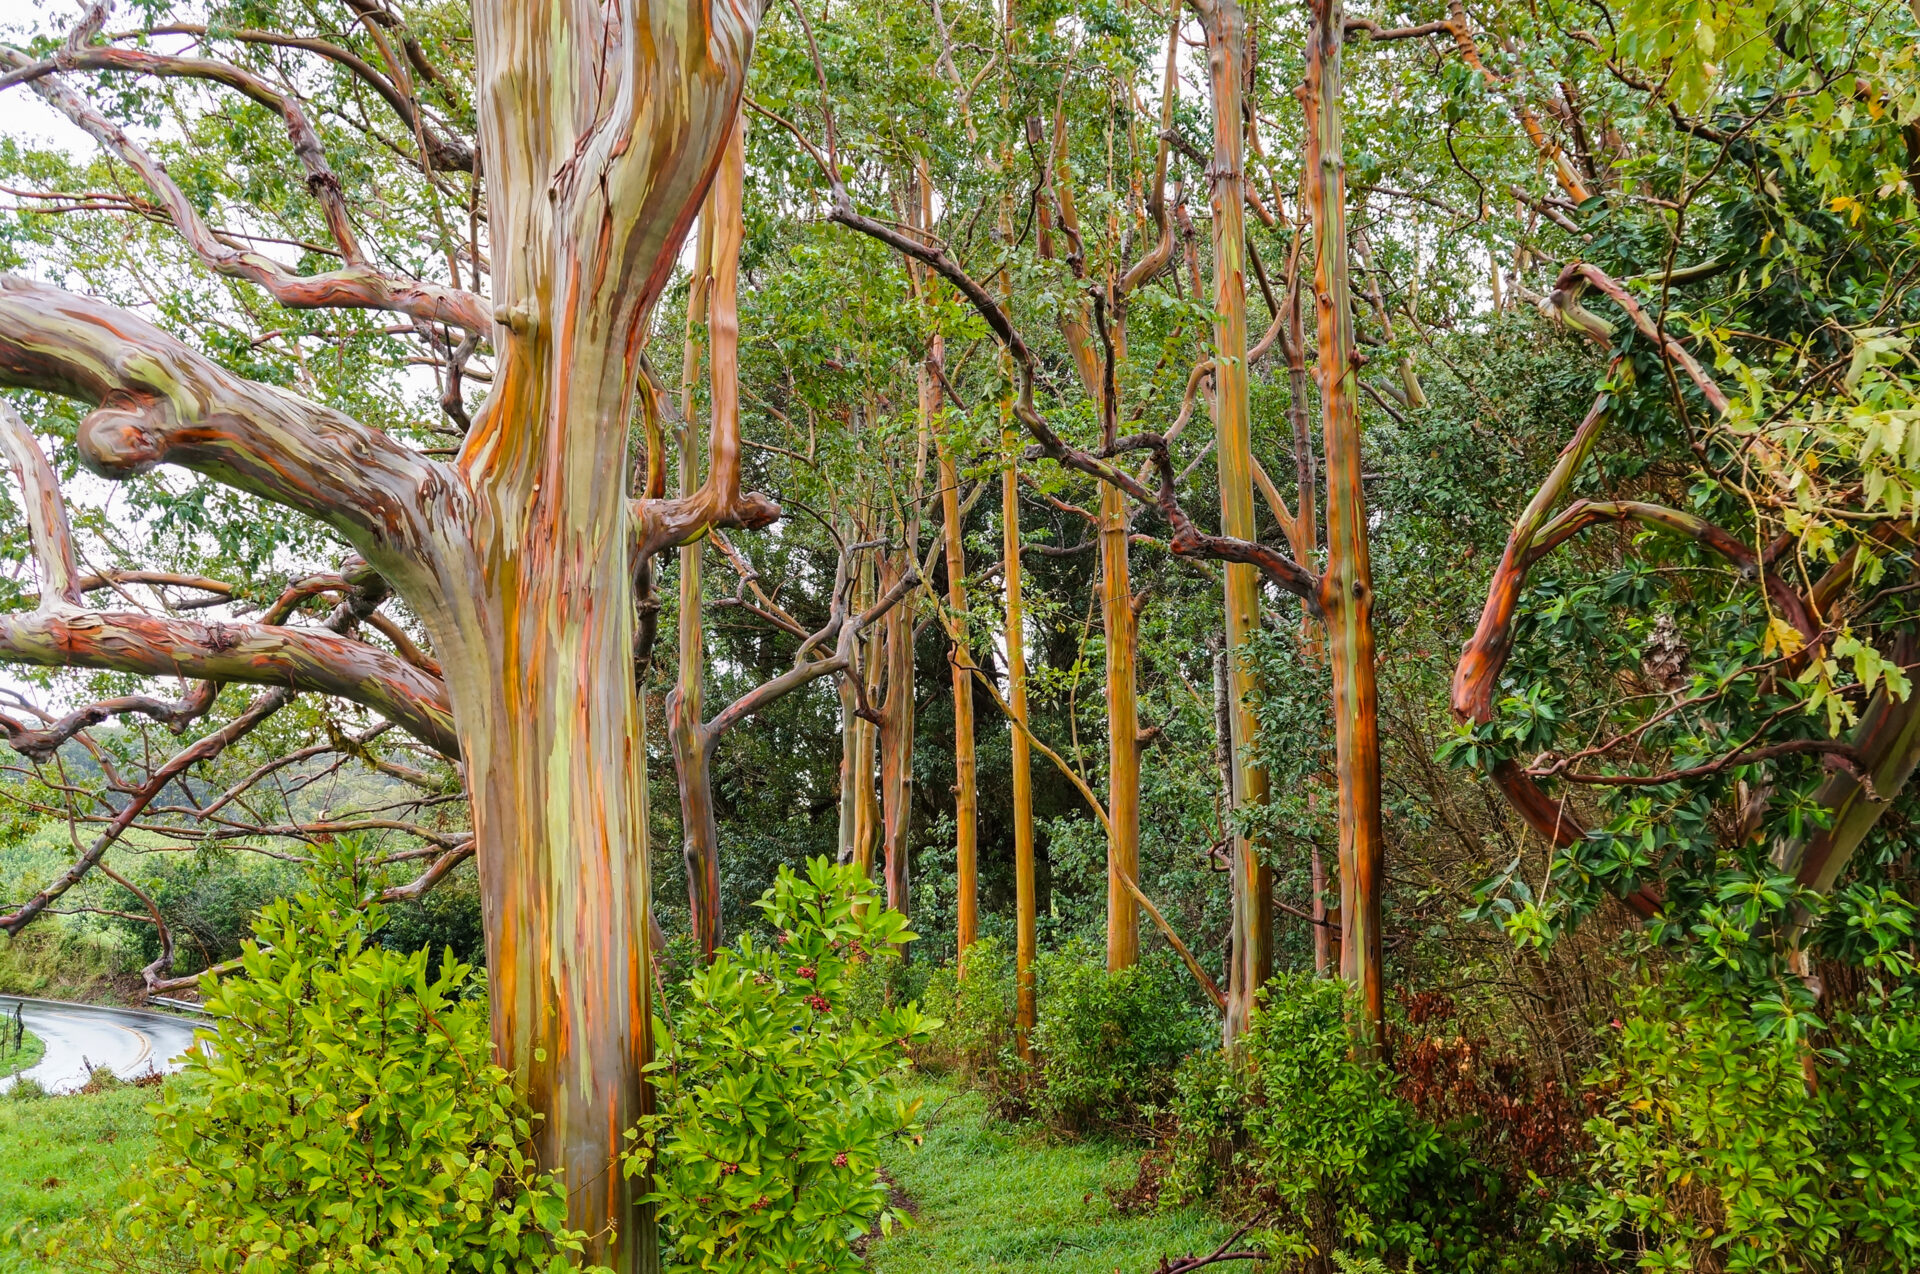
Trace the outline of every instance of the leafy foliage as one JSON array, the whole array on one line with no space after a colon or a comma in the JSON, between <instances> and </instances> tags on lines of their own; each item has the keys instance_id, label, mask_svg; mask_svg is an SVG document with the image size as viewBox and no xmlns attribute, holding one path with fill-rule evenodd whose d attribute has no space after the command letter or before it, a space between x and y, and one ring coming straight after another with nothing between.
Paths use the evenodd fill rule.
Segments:
<instances>
[{"instance_id":1,"label":"leafy foliage","mask_svg":"<svg viewBox=\"0 0 1920 1274\"><path fill-rule=\"evenodd\" d=\"M898 958L896 949L915 937L899 914L882 908L874 887L855 870L820 857L809 861L804 877L784 868L758 907L779 939L765 944L748 934L687 980L674 1022L655 1021L658 1113L643 1119L623 1168L631 1175L650 1173L673 1269L731 1274L825 1274L862 1268L850 1242L876 1223L885 1231L898 1221L878 1172L880 1151L889 1140L917 1136L918 1102L902 1098L898 1085L910 1045L925 1041L939 1025L912 1004L884 1008L868 1018L853 1010L862 964Z\"/></svg>"},{"instance_id":2,"label":"leafy foliage","mask_svg":"<svg viewBox=\"0 0 1920 1274\"><path fill-rule=\"evenodd\" d=\"M1072 943L1040 961L1039 1020L1034 1039L1042 1083L1035 1097L1036 1107L1066 1128L1139 1125L1144 1111L1165 1101L1172 1093L1174 1072L1183 1058L1205 1044L1214 1026L1189 1004L1190 977L1169 951L1157 950L1135 966L1109 973L1098 950Z\"/></svg>"},{"instance_id":3,"label":"leafy foliage","mask_svg":"<svg viewBox=\"0 0 1920 1274\"><path fill-rule=\"evenodd\" d=\"M1587 1128L1596 1141L1588 1188L1555 1217L1555 1234L1596 1243L1644 1271L1723 1269L1732 1274L1838 1269L1868 1274L1912 1269L1920 1256L1920 1075L1920 1032L1909 993L1876 997L1865 1010L1841 1016L1818 1053L1718 987L1685 978L1641 991L1635 1011L1622 1022L1617 1049L1591 1080L1607 1099ZM1809 1084L1809 1068L1819 1065L1819 1081Z\"/></svg>"},{"instance_id":4,"label":"leafy foliage","mask_svg":"<svg viewBox=\"0 0 1920 1274\"><path fill-rule=\"evenodd\" d=\"M564 1190L556 1177L540 1173L521 1151L531 1126L505 1072L493 1064L481 980L448 954L435 966L424 951L402 954L374 944L383 910L316 876L312 891L271 903L256 921L241 977L202 986L219 1030L190 1055L185 1073L155 1108L159 1145L105 1243L107 1255L162 1249L183 1237L192 1243L198 1268L209 1271L411 1274L568 1269L579 1237L563 1230Z\"/></svg>"}]
</instances>

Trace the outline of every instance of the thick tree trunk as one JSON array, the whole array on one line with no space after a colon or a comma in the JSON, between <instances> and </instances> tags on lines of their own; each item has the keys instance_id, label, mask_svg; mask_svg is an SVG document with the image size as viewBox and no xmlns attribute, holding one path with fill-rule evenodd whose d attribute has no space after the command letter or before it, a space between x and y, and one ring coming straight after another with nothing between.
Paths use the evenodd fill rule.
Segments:
<instances>
[{"instance_id":1,"label":"thick tree trunk","mask_svg":"<svg viewBox=\"0 0 1920 1274\"><path fill-rule=\"evenodd\" d=\"M1236 0L1208 0L1203 11L1214 121L1214 156L1212 185L1215 333L1214 414L1224 536L1250 541L1255 538L1249 386L1247 368L1242 92L1246 34L1244 15ZM1231 1048L1247 1028L1256 995L1272 971L1272 878L1251 838L1235 835L1232 861L1234 893L1233 958L1224 1027L1225 1043ZM1244 660L1246 645L1260 628L1259 568L1238 562L1225 565L1225 601L1236 807L1266 803L1267 775L1247 756L1257 727L1251 704L1252 678Z\"/></svg>"},{"instance_id":2,"label":"thick tree trunk","mask_svg":"<svg viewBox=\"0 0 1920 1274\"><path fill-rule=\"evenodd\" d=\"M1316 249L1315 291L1327 486L1327 563L1320 594L1331 666L1339 791L1342 972L1360 994L1362 1046L1376 1051L1384 1042L1384 989L1380 925L1384 854L1370 566L1361 462L1345 213L1341 56L1344 16L1341 0L1312 0L1304 101L1307 112L1306 185L1313 212Z\"/></svg>"},{"instance_id":3,"label":"thick tree trunk","mask_svg":"<svg viewBox=\"0 0 1920 1274\"><path fill-rule=\"evenodd\" d=\"M734 127L759 10L725 1L556 10L515 0L475 0L474 26L481 146L487 180L497 360L493 393L469 432L454 468L470 489L470 547L463 573L444 568L439 596L415 598L444 656L473 802L476 853L485 904L494 1041L538 1118L532 1140L540 1164L564 1172L569 1226L589 1234L584 1259L626 1272L658 1269L655 1229L640 1200L649 1185L620 1172L624 1133L644 1110L651 1020L645 716L633 680L635 518L627 500L628 431L646 322ZM720 498L658 512L675 534L741 511ZM714 492L738 494L738 449L715 443ZM765 521L767 504L743 519Z\"/></svg>"},{"instance_id":4,"label":"thick tree trunk","mask_svg":"<svg viewBox=\"0 0 1920 1274\"><path fill-rule=\"evenodd\" d=\"M628 1181L620 1170L621 1135L649 1106L641 1069L647 1060L651 1014L647 914L649 891L643 709L632 687L630 608L594 605L615 582L595 579L590 560L616 562L621 532L613 545L594 545L590 534L569 536L559 552L541 552L541 537L519 543L518 595L499 599L501 614L519 618L492 646L497 657L452 678L467 765L486 921L490 991L499 1056L542 1117L533 1132L539 1166L561 1169L568 1192L568 1225L594 1234L588 1257L626 1271L656 1268L652 1226L638 1201L646 1184Z\"/></svg>"},{"instance_id":5,"label":"thick tree trunk","mask_svg":"<svg viewBox=\"0 0 1920 1274\"><path fill-rule=\"evenodd\" d=\"M98 409L79 427L79 446L97 472L123 478L169 462L310 516L341 534L418 612L446 669L446 696L468 784L485 918L494 1045L536 1118L531 1139L535 1162L561 1173L568 1192L566 1226L587 1235L583 1260L627 1274L659 1268L655 1230L641 1202L649 1187L619 1170L625 1133L644 1111L650 1034L646 722L634 679L637 563L714 525L762 526L779 513L772 501L739 495L738 439L715 432L710 483L693 499L629 501L628 442L649 319L736 119L760 7L723 0L559 7L518 0L474 0L475 91L487 208L492 295L488 299L384 275L362 258L317 144L299 153L346 263L342 270L306 278L219 242L163 171L116 129L90 129L151 185L190 244L213 269L256 281L289 304L383 309L489 336L495 353L493 388L452 462L433 461L334 411L241 381L128 314L85 328L85 355L53 368L16 339L45 318L46 302L0 317L9 334L4 382L84 397ZM330 657L326 642L306 640L277 652L302 690L379 676L382 685L341 685L348 697L383 704L443 747L445 714L376 661L364 668ZM103 315L70 299L54 306L82 325ZM221 679L212 651L191 672ZM300 674L311 657L328 664L329 678Z\"/></svg>"}]
</instances>

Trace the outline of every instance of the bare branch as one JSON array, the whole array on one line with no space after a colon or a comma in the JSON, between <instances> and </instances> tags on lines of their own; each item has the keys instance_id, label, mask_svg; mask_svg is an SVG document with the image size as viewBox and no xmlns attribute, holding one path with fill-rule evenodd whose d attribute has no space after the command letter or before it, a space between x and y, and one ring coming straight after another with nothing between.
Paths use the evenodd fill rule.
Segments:
<instances>
[{"instance_id":1,"label":"bare branch","mask_svg":"<svg viewBox=\"0 0 1920 1274\"><path fill-rule=\"evenodd\" d=\"M0 714L0 733L7 745L20 754L34 760L45 760L81 731L115 716L133 714L143 715L177 730L206 714L217 697L219 686L217 682L201 681L178 700L169 701L143 695L125 696L100 701L75 710L39 730L31 730Z\"/></svg>"},{"instance_id":2,"label":"bare branch","mask_svg":"<svg viewBox=\"0 0 1920 1274\"><path fill-rule=\"evenodd\" d=\"M229 724L179 752L156 770L80 857L50 883L18 907L0 917L0 931L15 934L86 876L137 818L172 780L192 765L217 755L292 700L292 690L276 689L258 697L249 708Z\"/></svg>"},{"instance_id":3,"label":"bare branch","mask_svg":"<svg viewBox=\"0 0 1920 1274\"><path fill-rule=\"evenodd\" d=\"M22 491L25 514L42 589L40 605L59 604L78 606L81 599L71 531L57 477L26 423L10 405L0 401L0 455L13 470Z\"/></svg>"},{"instance_id":4,"label":"bare branch","mask_svg":"<svg viewBox=\"0 0 1920 1274\"><path fill-rule=\"evenodd\" d=\"M329 631L244 623L221 624L132 613L68 610L27 615L0 615L0 662L56 667L90 667L154 676L184 676L209 680L270 685L334 696L359 704L390 719L446 756L460 756L444 684L387 652Z\"/></svg>"},{"instance_id":5,"label":"bare branch","mask_svg":"<svg viewBox=\"0 0 1920 1274\"><path fill-rule=\"evenodd\" d=\"M74 56L75 65L197 76L232 83L250 96L278 104L294 138L295 149L308 173L307 185L323 205L331 229L347 263L343 269L313 276L298 276L267 256L228 244L215 234L163 167L118 126L47 69L30 80L35 92L133 169L152 190L191 249L211 270L260 285L282 304L295 308L355 308L394 311L427 321L450 324L482 335L492 333L492 317L481 298L458 289L386 275L365 262L341 202L338 180L327 166L317 140L294 101L239 69L201 59L167 59L137 51L90 48ZM21 51L0 46L0 66L15 67L15 74L40 68Z\"/></svg>"},{"instance_id":6,"label":"bare branch","mask_svg":"<svg viewBox=\"0 0 1920 1274\"><path fill-rule=\"evenodd\" d=\"M220 29L216 37L239 42L296 49L317 54L342 66L375 91L390 106L409 132L423 132L428 146L427 163L431 170L473 172L475 150L466 138L443 135L422 119L415 100L395 87L393 82L348 48L325 40L256 29ZM152 27L140 35L189 35L204 39L216 38L212 29L202 24L179 23Z\"/></svg>"},{"instance_id":7,"label":"bare branch","mask_svg":"<svg viewBox=\"0 0 1920 1274\"><path fill-rule=\"evenodd\" d=\"M96 406L77 428L81 459L102 476L123 479L165 462L182 465L239 489L288 505L332 526L390 575L432 555L433 518L458 483L444 467L335 411L233 375L171 336L126 311L18 276L0 277L0 385L35 389L81 399Z\"/></svg>"}]
</instances>

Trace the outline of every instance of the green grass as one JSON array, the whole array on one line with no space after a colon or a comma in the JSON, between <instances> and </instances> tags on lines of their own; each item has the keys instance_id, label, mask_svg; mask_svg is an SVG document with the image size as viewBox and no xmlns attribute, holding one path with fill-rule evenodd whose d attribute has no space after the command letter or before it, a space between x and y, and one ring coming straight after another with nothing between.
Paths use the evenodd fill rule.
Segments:
<instances>
[{"instance_id":1,"label":"green grass","mask_svg":"<svg viewBox=\"0 0 1920 1274\"><path fill-rule=\"evenodd\" d=\"M153 1145L152 1119L145 1108L159 1097L156 1088L126 1086L96 1094L21 1100L0 1096L0 1274L24 1274L46 1268L27 1254L43 1236L67 1222L90 1215L107 1216L120 1205L119 1187L145 1159Z\"/></svg>"},{"instance_id":2,"label":"green grass","mask_svg":"<svg viewBox=\"0 0 1920 1274\"><path fill-rule=\"evenodd\" d=\"M930 1121L923 1148L897 1148L886 1160L887 1171L906 1194L917 1224L877 1243L870 1254L875 1274L1109 1274L1149 1274L1162 1256L1211 1251L1232 1229L1217 1219L1195 1210L1124 1216L1115 1211L1104 1188L1132 1185L1142 1150L1137 1145L1098 1140L1051 1144L1043 1135L991 1119L981 1095L926 1084L916 1088Z\"/></svg>"},{"instance_id":3,"label":"green grass","mask_svg":"<svg viewBox=\"0 0 1920 1274\"><path fill-rule=\"evenodd\" d=\"M14 1048L14 1029L11 1023L0 1019L0 1077L10 1076L30 1068L37 1064L44 1054L44 1042L31 1032L23 1032L20 1048Z\"/></svg>"}]
</instances>

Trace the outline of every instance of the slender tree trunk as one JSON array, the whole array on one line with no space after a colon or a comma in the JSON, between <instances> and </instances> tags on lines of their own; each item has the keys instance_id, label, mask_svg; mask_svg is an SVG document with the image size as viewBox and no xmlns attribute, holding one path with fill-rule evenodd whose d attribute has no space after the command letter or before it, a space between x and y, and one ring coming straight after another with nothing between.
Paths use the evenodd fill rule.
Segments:
<instances>
[{"instance_id":1,"label":"slender tree trunk","mask_svg":"<svg viewBox=\"0 0 1920 1274\"><path fill-rule=\"evenodd\" d=\"M911 820L915 715L914 691L913 608L901 602L888 612L882 629L886 686L879 727L884 867L887 906L906 915L908 908L909 834ZM882 578L882 592L889 593L902 579L913 556L914 538L909 531L906 548L889 556Z\"/></svg>"},{"instance_id":2,"label":"slender tree trunk","mask_svg":"<svg viewBox=\"0 0 1920 1274\"><path fill-rule=\"evenodd\" d=\"M705 668L702 593L704 540L680 548L678 640L679 662L677 679L667 703L669 737L678 784L691 933L709 964L720 942L718 832L711 787L710 752L703 737ZM682 452L682 494L697 484L691 472L697 462L690 447Z\"/></svg>"},{"instance_id":3,"label":"slender tree trunk","mask_svg":"<svg viewBox=\"0 0 1920 1274\"><path fill-rule=\"evenodd\" d=\"M1296 559L1311 570L1318 565L1317 487L1311 429L1311 387L1302 338L1296 251L1290 270L1287 304L1289 308L1285 336L1290 396L1288 414L1296 460L1295 528L1290 536ZM1317 843L1310 850L1309 870L1312 894L1310 909L1313 925L1314 968L1317 976L1327 977L1335 966L1334 918L1330 918L1326 900L1327 879L1324 858ZM1321 628L1303 606L1299 626L1300 659L1316 671L1322 668L1326 659ZM1316 794L1310 791L1306 799L1310 819L1316 810ZM1304 223L1312 210L1302 208ZM1305 233L1305 224L1296 228L1297 235Z\"/></svg>"},{"instance_id":4,"label":"slender tree trunk","mask_svg":"<svg viewBox=\"0 0 1920 1274\"><path fill-rule=\"evenodd\" d=\"M1314 969L1317 976L1326 978L1333 970L1333 947L1326 904L1327 880L1324 861L1318 844L1311 848L1310 877L1312 894L1311 911L1313 930ZM1310 795L1309 809L1310 815L1313 808Z\"/></svg>"},{"instance_id":5,"label":"slender tree trunk","mask_svg":"<svg viewBox=\"0 0 1920 1274\"><path fill-rule=\"evenodd\" d=\"M1246 34L1244 15L1236 0L1206 0L1202 13L1207 42L1214 123L1214 154L1212 188L1216 372L1213 409L1221 493L1223 535L1248 540L1255 539L1250 408L1247 364L1242 96ZM1223 1034L1229 1047L1246 1031L1256 994L1272 973L1272 878L1251 838L1236 835L1232 862L1234 887L1233 960ZM1231 562L1225 566L1225 601L1236 807L1265 804L1268 776L1248 759L1257 726L1251 705L1252 678L1244 659L1246 647L1260 625L1258 568Z\"/></svg>"},{"instance_id":6,"label":"slender tree trunk","mask_svg":"<svg viewBox=\"0 0 1920 1274\"><path fill-rule=\"evenodd\" d=\"M731 132L702 213L696 252L700 254L690 295L682 381L682 434L679 452L679 496L687 499L701 486L699 434L692 427L694 395L701 360L696 324L704 320L708 333L710 410L715 421L737 429L738 257L744 231L745 121L742 115ZM704 567L705 536L679 548L678 678L667 702L670 742L678 779L691 932L709 964L721 941L719 837L711 783L712 743L705 730Z\"/></svg>"},{"instance_id":7,"label":"slender tree trunk","mask_svg":"<svg viewBox=\"0 0 1920 1274\"><path fill-rule=\"evenodd\" d=\"M1139 907L1127 882L1139 879L1140 757L1136 682L1137 634L1131 594L1128 555L1129 523L1125 495L1110 484L1101 484L1100 531L1102 613L1106 644L1106 684L1109 731L1109 816L1107 965L1110 972L1133 966L1139 957Z\"/></svg>"},{"instance_id":8,"label":"slender tree trunk","mask_svg":"<svg viewBox=\"0 0 1920 1274\"><path fill-rule=\"evenodd\" d=\"M1005 571L1005 617L1004 638L1008 657L1009 703L1017 724L1012 733L1012 784L1015 851L1016 914L1016 1035L1021 1057L1032 1060L1032 1033L1037 1023L1037 995L1034 966L1037 950L1037 885L1033 818L1030 743L1023 729L1028 717L1022 586L1023 578L1018 481L1018 434L1003 416L1003 446L1010 458L1003 473L1002 512Z\"/></svg>"},{"instance_id":9,"label":"slender tree trunk","mask_svg":"<svg viewBox=\"0 0 1920 1274\"><path fill-rule=\"evenodd\" d=\"M857 692L850 679L857 672L850 670L836 680L840 711L840 735L842 751L838 774L839 780L837 860L842 864L854 864L856 853L856 831L858 800L857 776L858 730L866 723L857 716Z\"/></svg>"},{"instance_id":10,"label":"slender tree trunk","mask_svg":"<svg viewBox=\"0 0 1920 1274\"><path fill-rule=\"evenodd\" d=\"M1312 0L1304 100L1307 112L1306 180L1316 229L1315 290L1324 441L1327 469L1327 563L1320 588L1332 682L1340 793L1341 973L1355 986L1361 1001L1360 1035L1365 1049L1378 1050L1384 1041L1384 992L1380 923L1384 858L1370 566L1362 475L1346 234L1341 71L1344 14L1341 0Z\"/></svg>"},{"instance_id":11,"label":"slender tree trunk","mask_svg":"<svg viewBox=\"0 0 1920 1274\"><path fill-rule=\"evenodd\" d=\"M977 938L977 797L972 672L974 664L966 640L965 556L960 511L957 466L947 445L935 431L943 514L951 641L951 671L954 717L954 780L958 890L956 906L956 947L962 958ZM935 336L927 356L931 370L943 361L943 340Z\"/></svg>"},{"instance_id":12,"label":"slender tree trunk","mask_svg":"<svg viewBox=\"0 0 1920 1274\"><path fill-rule=\"evenodd\" d=\"M853 722L853 744L851 762L853 785L853 845L852 860L866 878L872 875L876 844L880 840L879 803L875 787L876 726L869 719L856 716ZM875 700L880 663L880 633L863 634L859 644L865 647L854 675L864 678L869 705ZM880 590L875 566L870 555L861 563L855 610L860 611L872 605Z\"/></svg>"},{"instance_id":13,"label":"slender tree trunk","mask_svg":"<svg viewBox=\"0 0 1920 1274\"><path fill-rule=\"evenodd\" d=\"M1099 519L1101 609L1105 650L1104 682L1108 712L1108 864L1107 961L1110 972L1132 966L1139 958L1139 906L1125 881L1137 881L1139 853L1139 767L1137 687L1137 642L1130 583L1127 499L1117 488L1102 484ZM1059 326L1084 388L1099 410L1106 445L1115 443L1117 415L1117 367L1110 370L1090 328L1088 301L1081 299L1062 309ZM1063 233L1071 245L1079 245L1080 234L1071 175L1066 163L1065 116L1055 116L1052 187ZM1102 330L1108 344L1104 354L1116 363L1124 357L1123 307L1117 304L1110 326ZM1044 216L1040 225L1040 255L1051 259L1055 250ZM1086 283L1076 264L1076 282Z\"/></svg>"}]
</instances>

